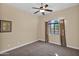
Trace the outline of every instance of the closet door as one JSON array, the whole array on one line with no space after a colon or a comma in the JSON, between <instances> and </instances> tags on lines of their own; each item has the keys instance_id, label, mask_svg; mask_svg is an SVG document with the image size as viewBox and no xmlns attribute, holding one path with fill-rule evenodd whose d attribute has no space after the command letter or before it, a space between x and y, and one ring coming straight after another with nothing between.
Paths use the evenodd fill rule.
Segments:
<instances>
[{"instance_id":1,"label":"closet door","mask_svg":"<svg viewBox=\"0 0 79 59\"><path fill-rule=\"evenodd\" d=\"M61 46L67 47L66 46L66 40L65 29L65 23L63 18L61 21L60 19L60 36Z\"/></svg>"}]
</instances>

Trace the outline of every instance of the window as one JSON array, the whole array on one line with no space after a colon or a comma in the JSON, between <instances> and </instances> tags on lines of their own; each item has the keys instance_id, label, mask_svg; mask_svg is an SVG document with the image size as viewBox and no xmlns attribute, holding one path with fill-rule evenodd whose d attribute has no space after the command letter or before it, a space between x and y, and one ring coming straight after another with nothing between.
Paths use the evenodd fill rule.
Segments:
<instances>
[{"instance_id":1,"label":"window","mask_svg":"<svg viewBox=\"0 0 79 59\"><path fill-rule=\"evenodd\" d=\"M58 20L53 20L49 22L48 22L49 34L57 34L55 35L59 34L59 24Z\"/></svg>"}]
</instances>

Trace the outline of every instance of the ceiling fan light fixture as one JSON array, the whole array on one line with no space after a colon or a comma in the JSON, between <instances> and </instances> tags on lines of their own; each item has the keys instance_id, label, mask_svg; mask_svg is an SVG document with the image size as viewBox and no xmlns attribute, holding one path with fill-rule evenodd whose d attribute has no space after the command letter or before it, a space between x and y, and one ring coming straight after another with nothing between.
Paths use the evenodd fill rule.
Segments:
<instances>
[{"instance_id":1,"label":"ceiling fan light fixture","mask_svg":"<svg viewBox=\"0 0 79 59\"><path fill-rule=\"evenodd\" d=\"M45 12L45 10L40 10L40 12Z\"/></svg>"}]
</instances>

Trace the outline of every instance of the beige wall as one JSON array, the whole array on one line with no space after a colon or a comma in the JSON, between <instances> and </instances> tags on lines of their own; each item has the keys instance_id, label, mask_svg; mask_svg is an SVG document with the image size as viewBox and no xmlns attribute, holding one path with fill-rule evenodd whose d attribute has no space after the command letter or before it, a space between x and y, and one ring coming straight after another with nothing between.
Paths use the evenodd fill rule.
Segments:
<instances>
[{"instance_id":1,"label":"beige wall","mask_svg":"<svg viewBox=\"0 0 79 59\"><path fill-rule=\"evenodd\" d=\"M55 12L55 14L52 13L52 14L40 17L41 21L40 23L39 34L40 39L43 40L45 39L45 32L44 34L45 30L45 23L44 25L45 21L46 21L56 18L60 18L58 19L64 18L66 21L66 36L67 46L73 47L74 48L78 48L79 50L79 22L78 24L79 20L79 4L78 6L74 6L60 11ZM58 41L57 43L59 43Z\"/></svg>"},{"instance_id":2,"label":"beige wall","mask_svg":"<svg viewBox=\"0 0 79 59\"><path fill-rule=\"evenodd\" d=\"M20 45L23 44L37 40L37 31L38 21L38 17L35 16L30 14L30 13L22 11L22 10L17 9L14 7L10 6L6 4L0 4L0 19L3 20L8 20L12 21L12 32L0 33L0 51L2 51L15 47Z\"/></svg>"},{"instance_id":3,"label":"beige wall","mask_svg":"<svg viewBox=\"0 0 79 59\"><path fill-rule=\"evenodd\" d=\"M4 4L0 4L0 19L3 20L8 20L12 21L12 32L0 33L0 51L3 51L17 46L23 44L33 41L40 39L43 40L45 39L45 21L47 21L51 19L53 19L57 17L59 18L64 17L64 18L66 21L66 35L67 45L70 46L74 47L79 48L79 35L78 37L79 33L79 25L78 27L79 23L78 24L79 20L79 15L78 17L79 13L79 6L72 7L61 11L56 12L56 17L52 12L52 14L44 16L37 17L33 15L29 14L31 13L25 12L23 11L11 6ZM59 43L59 42L60 41L56 42Z\"/></svg>"}]
</instances>

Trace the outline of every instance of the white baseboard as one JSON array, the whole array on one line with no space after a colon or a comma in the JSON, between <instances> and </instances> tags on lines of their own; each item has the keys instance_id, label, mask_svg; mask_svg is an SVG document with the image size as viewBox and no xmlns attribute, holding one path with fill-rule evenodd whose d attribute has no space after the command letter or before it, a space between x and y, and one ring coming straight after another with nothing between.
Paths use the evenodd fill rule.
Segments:
<instances>
[{"instance_id":1,"label":"white baseboard","mask_svg":"<svg viewBox=\"0 0 79 59\"><path fill-rule=\"evenodd\" d=\"M67 47L79 50L79 47L75 47L73 46L67 45Z\"/></svg>"},{"instance_id":2,"label":"white baseboard","mask_svg":"<svg viewBox=\"0 0 79 59\"><path fill-rule=\"evenodd\" d=\"M59 45L61 45L61 44L54 42L49 42L51 43Z\"/></svg>"},{"instance_id":3,"label":"white baseboard","mask_svg":"<svg viewBox=\"0 0 79 59\"><path fill-rule=\"evenodd\" d=\"M37 39L41 41L45 41L45 39Z\"/></svg>"},{"instance_id":4,"label":"white baseboard","mask_svg":"<svg viewBox=\"0 0 79 59\"><path fill-rule=\"evenodd\" d=\"M54 42L49 41L49 43L58 44L56 45L61 45L61 44ZM45 39L39 39L37 40L44 41L45 41Z\"/></svg>"},{"instance_id":5,"label":"white baseboard","mask_svg":"<svg viewBox=\"0 0 79 59\"><path fill-rule=\"evenodd\" d=\"M36 40L23 44L20 45L12 48L10 48L6 50L0 51L0 55L1 54L5 53L14 49L19 48L28 44L30 44L39 40L44 41L46 40L42 39L39 39L37 40ZM79 50L79 47L75 47L68 45L67 46L67 47ZM49 42L51 43L59 45L61 45L61 44L54 42Z\"/></svg>"},{"instance_id":6,"label":"white baseboard","mask_svg":"<svg viewBox=\"0 0 79 59\"><path fill-rule=\"evenodd\" d=\"M67 45L67 47L79 50L79 47L75 47L73 46ZM59 43L49 41L51 42L49 43L57 44L58 45L62 45ZM39 39L37 40L45 41L45 39Z\"/></svg>"},{"instance_id":7,"label":"white baseboard","mask_svg":"<svg viewBox=\"0 0 79 59\"><path fill-rule=\"evenodd\" d=\"M39 40L35 40L27 43L22 44L18 46L13 47L6 50L0 51L0 55L1 54L5 53L14 49L19 48L28 44L30 44Z\"/></svg>"}]
</instances>

